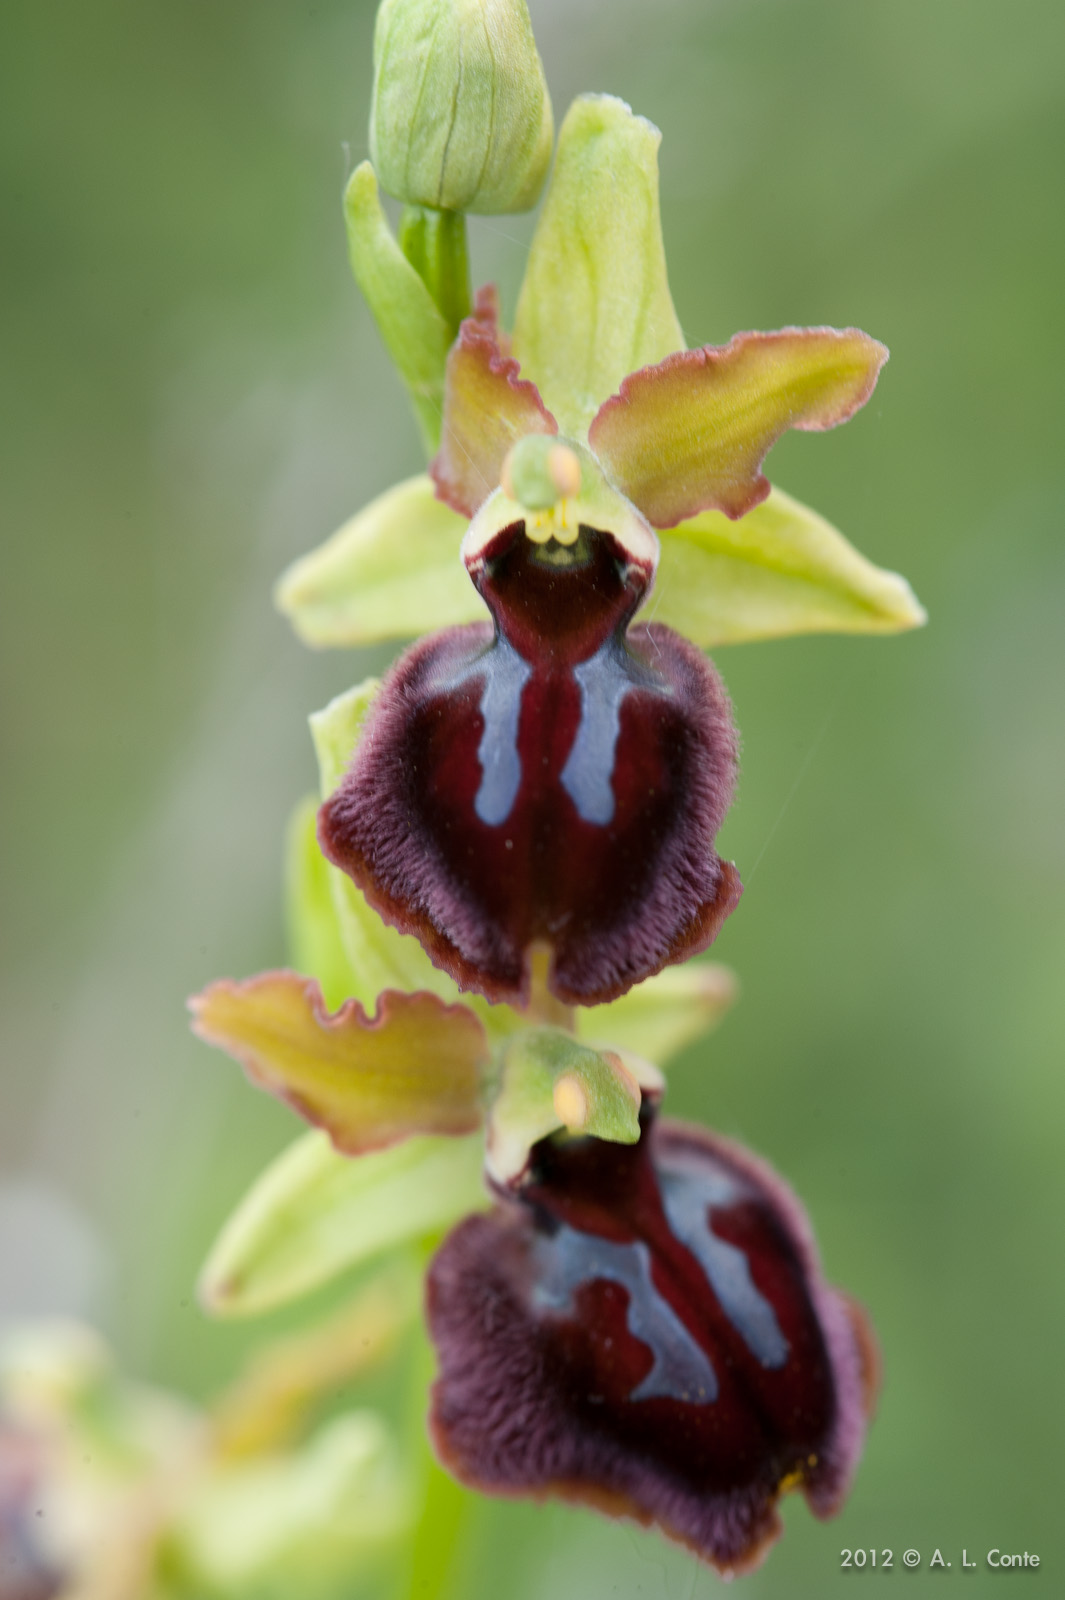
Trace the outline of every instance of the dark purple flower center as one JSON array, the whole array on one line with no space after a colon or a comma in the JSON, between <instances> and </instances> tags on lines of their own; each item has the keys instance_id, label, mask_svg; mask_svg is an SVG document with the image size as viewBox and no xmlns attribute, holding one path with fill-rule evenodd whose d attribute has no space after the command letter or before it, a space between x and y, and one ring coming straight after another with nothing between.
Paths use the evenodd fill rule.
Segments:
<instances>
[{"instance_id":1,"label":"dark purple flower center","mask_svg":"<svg viewBox=\"0 0 1065 1600\"><path fill-rule=\"evenodd\" d=\"M736 747L728 703L711 665L677 635L657 626L628 626L652 576L610 534L581 526L574 544L538 543L517 522L501 530L471 564L471 576L493 613L495 626L449 629L414 646L390 674L345 782L322 809L320 834L326 855L352 874L376 908L403 930L413 932L460 983L499 999L519 999L526 990L529 947L538 940L552 947L551 985L561 1000L595 1004L707 943L738 895L738 881L713 853L712 842L730 798Z\"/></svg>"},{"instance_id":2,"label":"dark purple flower center","mask_svg":"<svg viewBox=\"0 0 1065 1600\"><path fill-rule=\"evenodd\" d=\"M652 1518L723 1568L748 1563L776 1531L775 1501L782 1488L801 1484L818 1512L832 1510L845 1488L860 1443L870 1356L869 1336L860 1314L821 1282L800 1207L783 1185L744 1153L696 1129L669 1123L646 1129L637 1147L587 1139L546 1141L535 1148L529 1178L489 1216L469 1219L446 1242L431 1270L429 1311L442 1369L434 1397L434 1430L446 1461L461 1476L487 1489L549 1489L578 1498L611 1498L644 1520Z\"/></svg>"}]
</instances>

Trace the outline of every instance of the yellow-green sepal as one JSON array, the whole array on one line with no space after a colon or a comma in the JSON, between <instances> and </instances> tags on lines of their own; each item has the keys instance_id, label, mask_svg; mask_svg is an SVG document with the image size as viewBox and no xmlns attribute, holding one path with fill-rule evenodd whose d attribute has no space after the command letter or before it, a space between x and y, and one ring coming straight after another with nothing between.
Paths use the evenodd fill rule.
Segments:
<instances>
[{"instance_id":1,"label":"yellow-green sepal","mask_svg":"<svg viewBox=\"0 0 1065 1600\"><path fill-rule=\"evenodd\" d=\"M575 100L560 129L555 164L531 249L517 309L512 349L524 376L534 382L563 433L582 438L601 403L618 389L626 375L685 346L669 291L659 209L657 150L662 136L656 127L613 96L587 95Z\"/></svg>"},{"instance_id":2,"label":"yellow-green sepal","mask_svg":"<svg viewBox=\"0 0 1065 1600\"><path fill-rule=\"evenodd\" d=\"M664 969L661 973L634 986L622 998L601 1006L579 1009L576 1014L577 1036L584 1042L600 1048L616 1046L660 1065L715 1027L737 998L738 981L730 969L720 964L700 961Z\"/></svg>"},{"instance_id":3,"label":"yellow-green sepal","mask_svg":"<svg viewBox=\"0 0 1065 1600\"><path fill-rule=\"evenodd\" d=\"M461 564L459 550L468 522L437 498L429 477L423 474L400 483L375 499L315 550L295 561L279 579L274 600L303 642L313 647L355 647L388 640L410 639L434 629L487 619L488 612Z\"/></svg>"},{"instance_id":4,"label":"yellow-green sepal","mask_svg":"<svg viewBox=\"0 0 1065 1600\"><path fill-rule=\"evenodd\" d=\"M651 610L654 616L706 648L743 641L817 632L895 633L923 625L927 615L904 578L868 562L828 520L774 486L767 499L736 521L717 511L708 511L659 533L661 552Z\"/></svg>"},{"instance_id":5,"label":"yellow-green sepal","mask_svg":"<svg viewBox=\"0 0 1065 1600\"><path fill-rule=\"evenodd\" d=\"M299 1138L262 1173L225 1225L202 1271L198 1292L205 1309L218 1316L235 1317L257 1315L296 1300L345 1272L410 1242L443 1229L487 1203L482 1180L483 1141L479 1135L464 1138L420 1137L356 1159L339 1155L325 1134L316 1130Z\"/></svg>"}]
</instances>

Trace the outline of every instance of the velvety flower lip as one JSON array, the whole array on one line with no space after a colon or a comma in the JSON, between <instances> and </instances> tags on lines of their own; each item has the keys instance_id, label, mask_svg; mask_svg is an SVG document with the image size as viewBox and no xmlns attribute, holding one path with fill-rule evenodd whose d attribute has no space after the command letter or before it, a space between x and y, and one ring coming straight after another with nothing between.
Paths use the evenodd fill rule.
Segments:
<instances>
[{"instance_id":1,"label":"velvety flower lip","mask_svg":"<svg viewBox=\"0 0 1065 1600\"><path fill-rule=\"evenodd\" d=\"M643 1138L629 1147L587 1139L545 1141L535 1149L529 1178L513 1193L501 1191L494 1211L463 1222L447 1239L430 1268L427 1313L441 1368L433 1393L431 1429L443 1462L461 1479L487 1492L552 1494L656 1524L726 1574L751 1569L781 1532L776 1503L782 1491L800 1487L817 1516L831 1515L847 1492L873 1402L877 1361L871 1329L861 1308L823 1281L807 1220L796 1198L774 1173L744 1150L699 1128L654 1118L645 1106Z\"/></svg>"},{"instance_id":2,"label":"velvety flower lip","mask_svg":"<svg viewBox=\"0 0 1065 1600\"><path fill-rule=\"evenodd\" d=\"M386 679L345 779L319 813L319 838L326 857L349 873L384 919L419 938L436 964L491 999L522 1002L528 993L530 948L545 941L552 949L549 987L565 1003L593 1004L615 998L640 979L706 946L739 896L739 878L711 847L732 795L736 742L728 700L715 671L699 652L665 627L627 625L646 588L647 574L608 533L581 525L573 545L535 544L519 522L502 529L473 561L475 583L495 616L495 628L475 625L434 634L406 653Z\"/></svg>"}]
</instances>

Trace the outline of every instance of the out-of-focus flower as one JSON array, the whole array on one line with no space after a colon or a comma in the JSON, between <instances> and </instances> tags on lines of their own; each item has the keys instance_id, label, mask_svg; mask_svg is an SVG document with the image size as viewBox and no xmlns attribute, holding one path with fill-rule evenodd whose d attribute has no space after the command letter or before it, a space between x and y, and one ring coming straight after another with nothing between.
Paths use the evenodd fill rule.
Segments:
<instances>
[{"instance_id":1,"label":"out-of-focus flower","mask_svg":"<svg viewBox=\"0 0 1065 1600\"><path fill-rule=\"evenodd\" d=\"M462 1480L487 1492L552 1494L654 1524L727 1574L753 1567L781 1531L776 1505L781 1492L800 1487L815 1514L826 1517L839 1507L857 1461L876 1388L876 1354L869 1323L858 1305L824 1283L804 1211L779 1178L745 1151L701 1129L671 1121L653 1123L647 1109L638 1145L552 1139L537 1146L521 1184L500 1191L494 1211L464 1221L443 1244L430 1269L427 1313L440 1364L432 1402L431 1431L445 1464Z\"/></svg>"},{"instance_id":2,"label":"out-of-focus flower","mask_svg":"<svg viewBox=\"0 0 1065 1600\"><path fill-rule=\"evenodd\" d=\"M128 1381L116 1370L103 1343L81 1325L24 1325L0 1340L0 1600L255 1600L274 1585L312 1600L372 1573L409 1531L413 1497L388 1425L371 1411L347 1412L312 1428L323 1402L393 1348L413 1316L417 1300L411 1275L395 1269L377 1276L326 1322L262 1349L246 1375L208 1411L197 1411L164 1392Z\"/></svg>"}]
</instances>

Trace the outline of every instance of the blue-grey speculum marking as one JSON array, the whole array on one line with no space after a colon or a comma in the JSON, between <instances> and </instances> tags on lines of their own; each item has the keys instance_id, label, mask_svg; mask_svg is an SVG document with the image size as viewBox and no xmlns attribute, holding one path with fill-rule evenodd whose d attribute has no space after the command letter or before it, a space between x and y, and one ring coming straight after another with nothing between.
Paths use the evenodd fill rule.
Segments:
<instances>
[{"instance_id":1,"label":"blue-grey speculum marking","mask_svg":"<svg viewBox=\"0 0 1065 1600\"><path fill-rule=\"evenodd\" d=\"M492 670L486 668L484 653L456 673L445 686L453 690L475 676L483 676L484 684L479 705L483 726L478 752L482 777L474 802L475 815L487 826L501 826L510 815L521 785L522 769L518 746L518 732L523 689L532 675L532 669L500 632L492 648Z\"/></svg>"},{"instance_id":2,"label":"blue-grey speculum marking","mask_svg":"<svg viewBox=\"0 0 1065 1600\"><path fill-rule=\"evenodd\" d=\"M618 1283L628 1291L627 1321L630 1332L651 1350L654 1365L630 1394L631 1401L664 1398L703 1405L715 1401L720 1388L711 1360L652 1282L650 1249L641 1241L623 1244L588 1235L561 1224L545 1252L544 1271L534 1291L534 1302L541 1308L565 1312L573 1311L573 1297L580 1285L599 1279Z\"/></svg>"},{"instance_id":3,"label":"blue-grey speculum marking","mask_svg":"<svg viewBox=\"0 0 1065 1600\"><path fill-rule=\"evenodd\" d=\"M580 694L580 718L572 747L559 778L583 821L604 827L614 819L615 801L612 785L622 703L631 688L638 686L669 694L669 688L632 658L617 638L610 639L594 655L572 669ZM475 676L483 676L484 683L479 704L483 728L478 750L482 778L474 801L475 814L486 826L500 826L509 818L521 787L522 769L518 736L523 691L534 670L500 632L491 648L492 664L488 671L483 654L457 672L445 686L452 690Z\"/></svg>"},{"instance_id":4,"label":"blue-grey speculum marking","mask_svg":"<svg viewBox=\"0 0 1065 1600\"><path fill-rule=\"evenodd\" d=\"M615 634L594 655L572 669L582 698L580 718L574 742L561 774L561 781L583 821L605 827L614 819L615 799L612 784L622 705L628 692L637 685L662 693L670 691L657 677L640 667Z\"/></svg>"},{"instance_id":5,"label":"blue-grey speculum marking","mask_svg":"<svg viewBox=\"0 0 1065 1600\"><path fill-rule=\"evenodd\" d=\"M690 1178L678 1173L665 1173L660 1175L660 1191L664 1209L672 1232L698 1260L721 1307L761 1365L773 1369L785 1365L790 1347L780 1328L773 1307L754 1285L747 1255L742 1250L712 1234L707 1212L715 1205L728 1204L736 1195L730 1180L722 1178L719 1193L708 1189L705 1177Z\"/></svg>"}]
</instances>

